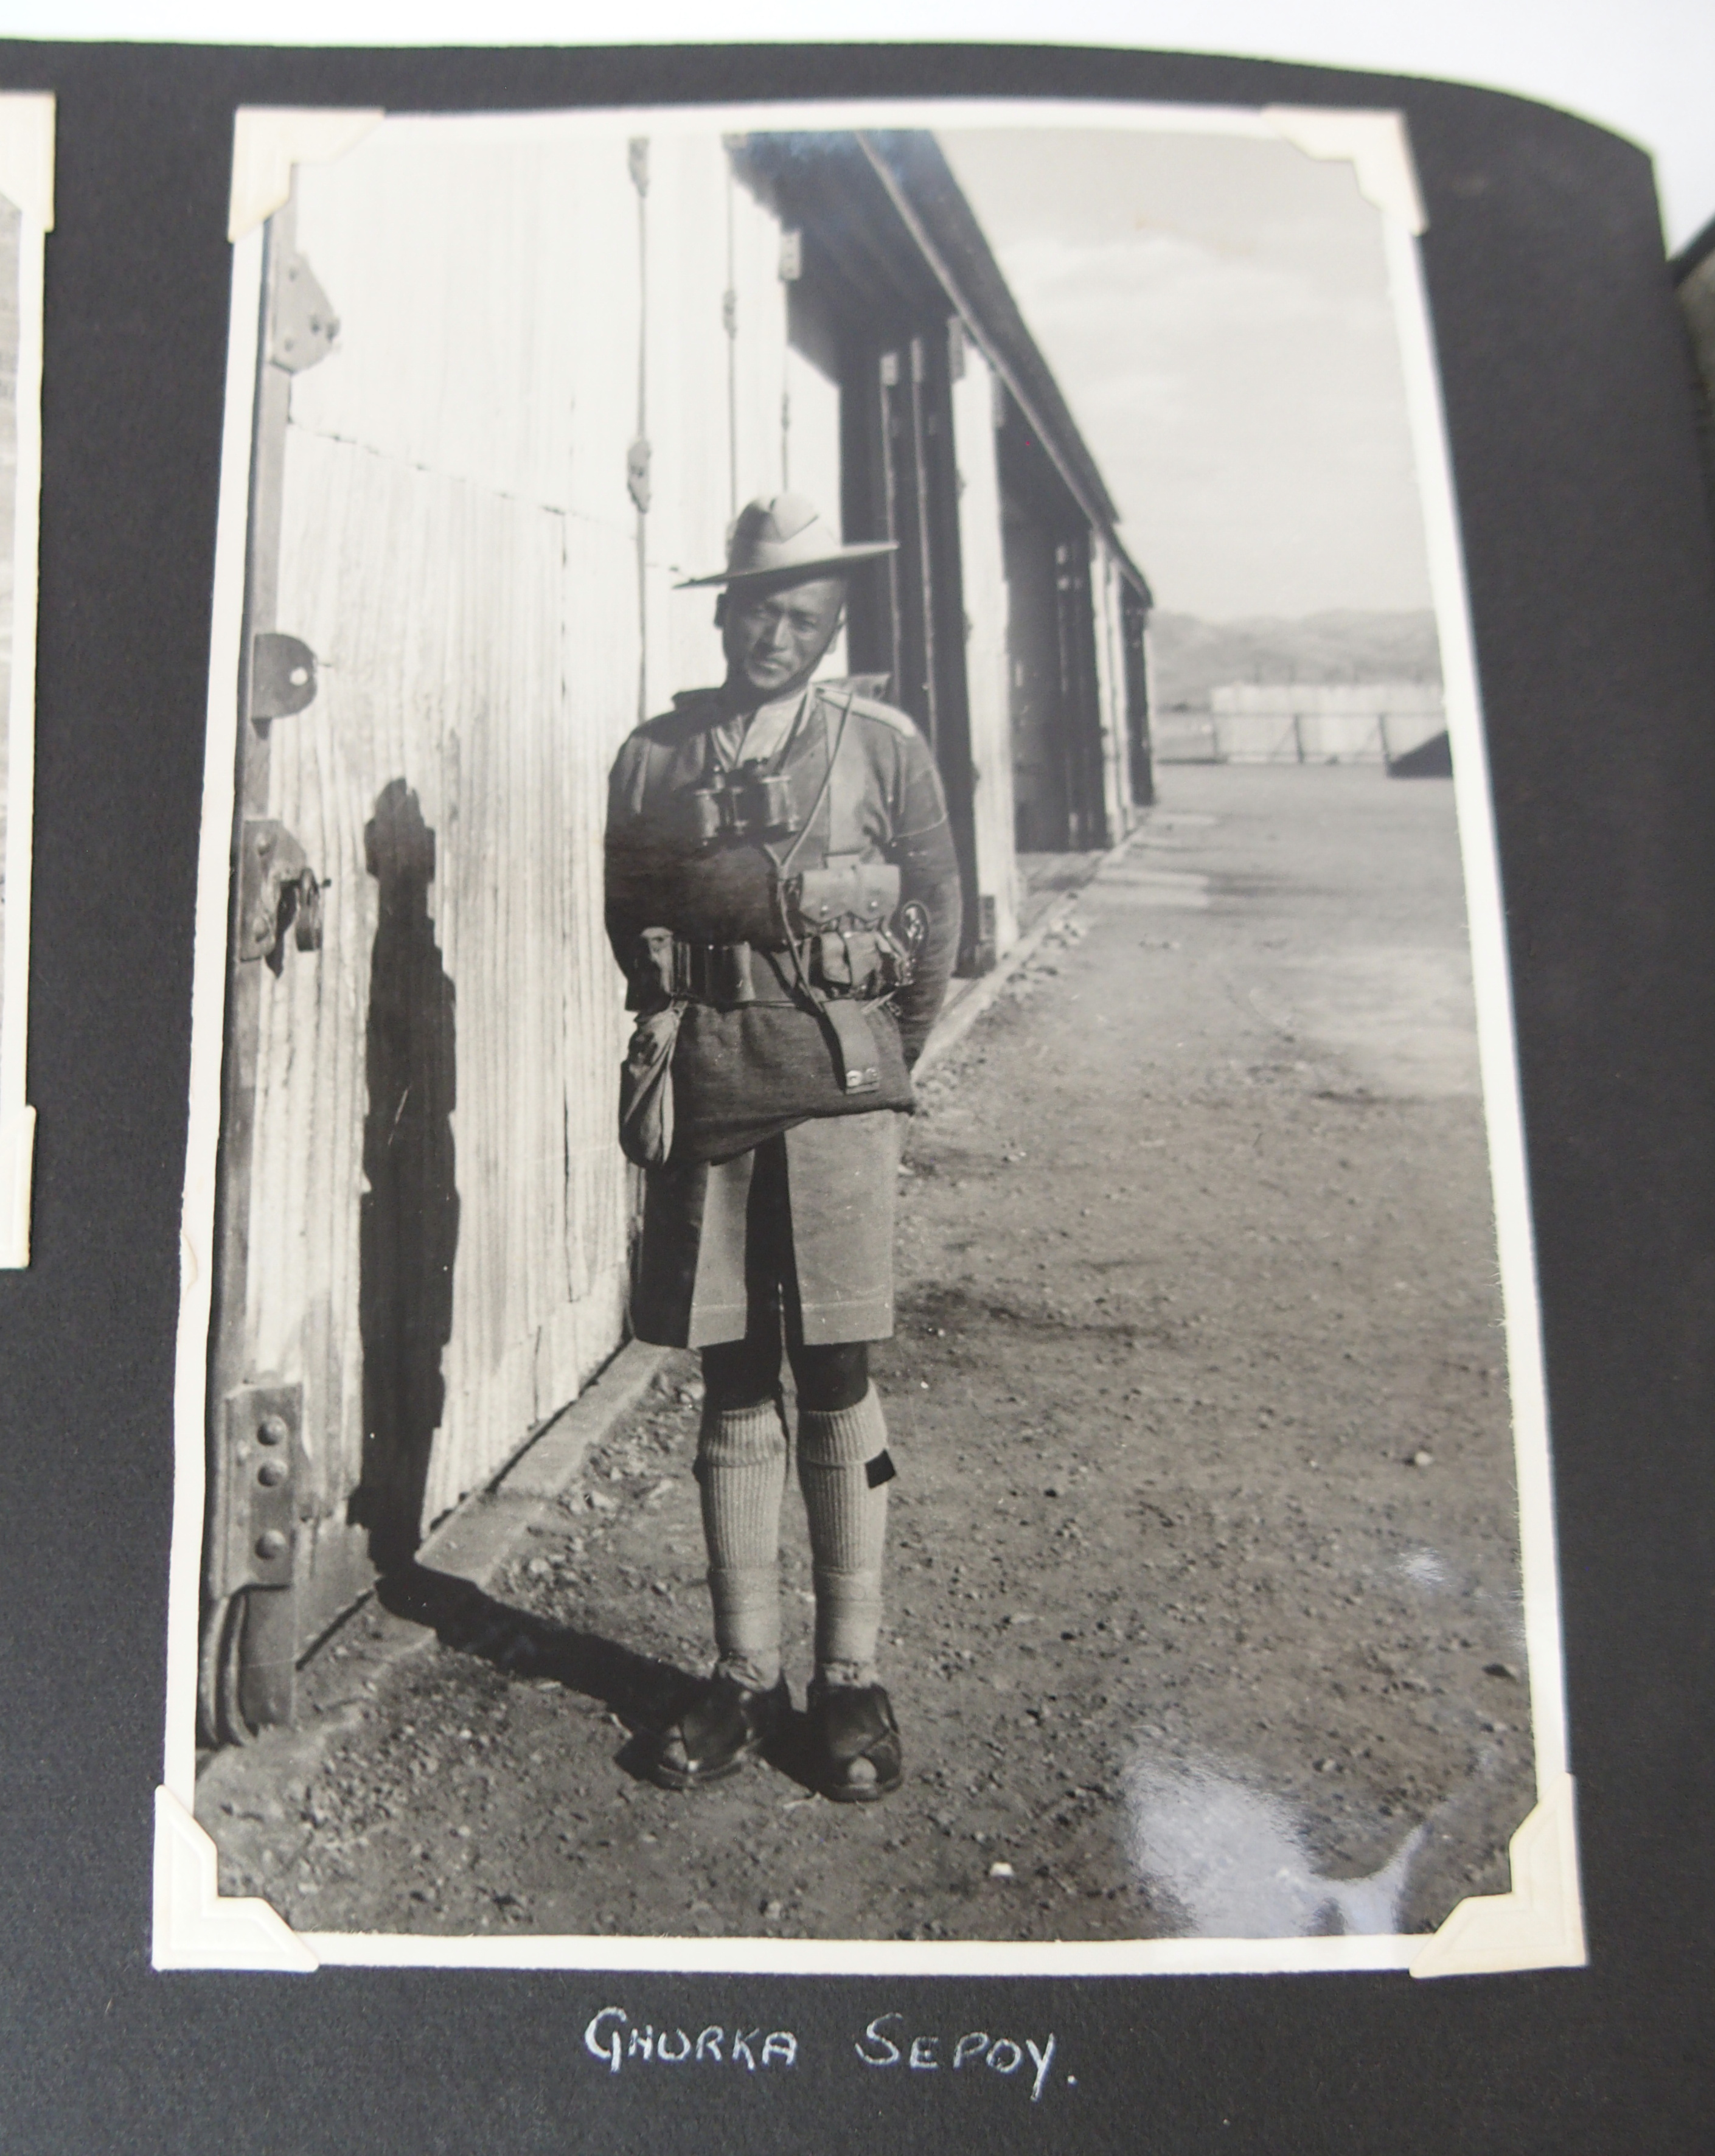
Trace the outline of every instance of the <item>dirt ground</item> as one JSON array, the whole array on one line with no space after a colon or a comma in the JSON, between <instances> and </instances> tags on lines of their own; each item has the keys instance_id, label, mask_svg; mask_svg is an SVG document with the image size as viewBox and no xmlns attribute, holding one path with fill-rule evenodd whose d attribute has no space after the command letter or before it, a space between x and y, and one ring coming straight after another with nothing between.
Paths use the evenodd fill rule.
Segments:
<instances>
[{"instance_id":1,"label":"dirt ground","mask_svg":"<svg viewBox=\"0 0 1715 2156\"><path fill-rule=\"evenodd\" d=\"M791 1749L713 1790L670 1795L638 1778L638 1732L662 1724L710 1652L692 1455L698 1409L694 1358L680 1358L488 1594L425 1570L393 1606L435 1627L439 1643L376 1675L372 1611L348 1622L305 1673L311 1709L355 1717L312 1776L267 1782L264 1745L240 1794L203 1812L223 1847L224 1892L261 1892L302 1929L1035 1939L1431 1929L1465 1894L1506 1891L1506 1842L1533 1790L1504 1359L1451 784L1355 769L1178 768L1162 773L1162 807L952 1056L926 1078L902 1171L900 1327L878 1358L896 1460L885 1669L908 1748L906 1788L875 1808L829 1806L794 1777ZM788 1490L783 1564L789 1672L801 1701L811 1625L808 1549L796 1489Z\"/></svg>"}]
</instances>

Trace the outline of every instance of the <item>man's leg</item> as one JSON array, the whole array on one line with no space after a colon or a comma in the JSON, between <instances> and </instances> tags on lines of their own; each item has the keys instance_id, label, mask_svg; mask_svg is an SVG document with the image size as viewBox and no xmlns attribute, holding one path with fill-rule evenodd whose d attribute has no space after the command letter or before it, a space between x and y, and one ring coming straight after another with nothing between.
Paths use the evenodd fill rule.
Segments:
<instances>
[{"instance_id":1,"label":"man's leg","mask_svg":"<svg viewBox=\"0 0 1715 2156\"><path fill-rule=\"evenodd\" d=\"M719 1672L752 1690L768 1691L780 1677L779 1522L787 1471L788 1446L779 1390L780 1350L777 1317L773 1333L705 1348L702 1357L706 1394L696 1471L700 1486Z\"/></svg>"},{"instance_id":2,"label":"man's leg","mask_svg":"<svg viewBox=\"0 0 1715 2156\"><path fill-rule=\"evenodd\" d=\"M798 1469L811 1539L816 1600L816 1675L819 1686L841 1687L869 1686L877 1680L876 1648L882 1610L882 1574L889 1483L895 1472L886 1450L886 1430L879 1399L869 1380L866 1344L861 1342L812 1348L793 1345L793 1359L798 1401Z\"/></svg>"},{"instance_id":3,"label":"man's leg","mask_svg":"<svg viewBox=\"0 0 1715 2156\"><path fill-rule=\"evenodd\" d=\"M792 1351L799 1399L798 1470L811 1535L816 1602L816 1674L809 1695L814 1779L824 1794L836 1801L867 1802L884 1797L899 1786L902 1775L900 1737L889 1697L878 1681L876 1651L882 1612L882 1573L889 1481L894 1477L880 1401L868 1378L867 1348L861 1343L807 1348L793 1339Z\"/></svg>"},{"instance_id":4,"label":"man's leg","mask_svg":"<svg viewBox=\"0 0 1715 2156\"><path fill-rule=\"evenodd\" d=\"M680 1790L723 1779L765 1747L790 1709L780 1668L778 1540L788 1451L778 1386L780 1351L777 1312L774 1332L702 1350L706 1394L696 1471L701 1490L718 1659L715 1671L690 1696L676 1722L656 1740L649 1770L658 1784Z\"/></svg>"},{"instance_id":5,"label":"man's leg","mask_svg":"<svg viewBox=\"0 0 1715 2156\"><path fill-rule=\"evenodd\" d=\"M799 1473L812 1539L817 1609L817 1672L809 1702L813 1772L817 1788L834 1801L868 1801L887 1794L901 1779L899 1732L886 1693L876 1679L888 1484L893 1474L881 1404L869 1380L867 1342L891 1332L893 1322L892 1237L901 1117L888 1111L798 1126L785 1135L792 1253L781 1270L786 1337L798 1389Z\"/></svg>"}]
</instances>

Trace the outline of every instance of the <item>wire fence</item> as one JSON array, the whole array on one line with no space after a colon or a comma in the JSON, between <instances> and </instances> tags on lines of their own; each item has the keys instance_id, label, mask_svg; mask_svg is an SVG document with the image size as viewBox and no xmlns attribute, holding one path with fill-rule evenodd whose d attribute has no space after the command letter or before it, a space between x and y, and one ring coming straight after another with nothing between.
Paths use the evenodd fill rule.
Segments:
<instances>
[{"instance_id":1,"label":"wire fence","mask_svg":"<svg viewBox=\"0 0 1715 2156\"><path fill-rule=\"evenodd\" d=\"M1167 713L1158 715L1152 731L1153 753L1158 762L1234 763L1374 764L1385 767L1445 731L1445 720L1440 712L1369 712L1288 711L1261 713Z\"/></svg>"}]
</instances>

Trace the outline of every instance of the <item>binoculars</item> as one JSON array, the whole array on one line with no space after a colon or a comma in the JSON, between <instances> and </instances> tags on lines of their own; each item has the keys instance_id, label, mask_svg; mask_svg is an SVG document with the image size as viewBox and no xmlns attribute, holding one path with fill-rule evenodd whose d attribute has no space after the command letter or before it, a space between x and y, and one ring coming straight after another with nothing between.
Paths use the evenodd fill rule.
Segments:
<instances>
[{"instance_id":1,"label":"binoculars","mask_svg":"<svg viewBox=\"0 0 1715 2156\"><path fill-rule=\"evenodd\" d=\"M718 783L692 788L680 798L687 836L696 844L707 845L723 839L760 839L795 836L801 826L786 778L747 764L723 777Z\"/></svg>"}]
</instances>

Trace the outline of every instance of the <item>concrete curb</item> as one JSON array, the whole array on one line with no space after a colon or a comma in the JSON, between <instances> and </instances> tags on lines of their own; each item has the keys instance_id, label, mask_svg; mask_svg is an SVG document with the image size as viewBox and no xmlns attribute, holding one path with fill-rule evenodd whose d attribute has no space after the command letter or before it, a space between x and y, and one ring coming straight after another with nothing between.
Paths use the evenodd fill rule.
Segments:
<instances>
[{"instance_id":1,"label":"concrete curb","mask_svg":"<svg viewBox=\"0 0 1715 2156\"><path fill-rule=\"evenodd\" d=\"M548 1424L501 1474L493 1494L506 1500L557 1500L581 1470L587 1450L608 1435L619 1419L635 1408L673 1352L634 1341L623 1347L579 1396Z\"/></svg>"},{"instance_id":2,"label":"concrete curb","mask_svg":"<svg viewBox=\"0 0 1715 2156\"><path fill-rule=\"evenodd\" d=\"M1091 862L1088 871L1076 887L1053 902L1038 921L990 972L971 984L938 1021L917 1064L914 1075L922 1075L949 1055L997 1000L1007 985L1074 911L1081 891L1108 866L1126 854L1142 823L1123 839Z\"/></svg>"},{"instance_id":3,"label":"concrete curb","mask_svg":"<svg viewBox=\"0 0 1715 2156\"><path fill-rule=\"evenodd\" d=\"M643 1399L671 1352L634 1341L627 1343L581 1394L538 1433L490 1488L470 1494L427 1537L418 1553L418 1562L485 1587L534 1527L548 1524L563 1494L581 1472L584 1459Z\"/></svg>"}]
</instances>

